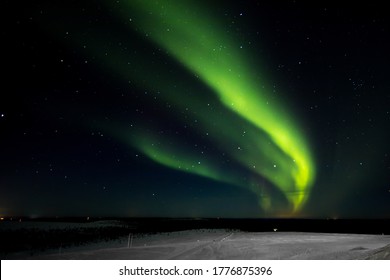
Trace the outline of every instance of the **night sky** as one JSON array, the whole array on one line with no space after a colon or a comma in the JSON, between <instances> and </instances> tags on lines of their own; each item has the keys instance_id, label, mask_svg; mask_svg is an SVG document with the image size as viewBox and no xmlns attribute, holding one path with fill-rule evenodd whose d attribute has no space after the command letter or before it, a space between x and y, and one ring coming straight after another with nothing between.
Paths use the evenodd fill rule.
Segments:
<instances>
[{"instance_id":1,"label":"night sky","mask_svg":"<svg viewBox=\"0 0 390 280\"><path fill-rule=\"evenodd\" d=\"M390 53L389 18L384 5L374 1L351 5L332 5L324 1L222 1L109 0L103 1L62 1L32 2L4 1L1 33L2 65L0 107L0 216L22 215L31 217L54 216L190 217L254 218L273 217L348 218L390 218Z\"/></svg>"}]
</instances>

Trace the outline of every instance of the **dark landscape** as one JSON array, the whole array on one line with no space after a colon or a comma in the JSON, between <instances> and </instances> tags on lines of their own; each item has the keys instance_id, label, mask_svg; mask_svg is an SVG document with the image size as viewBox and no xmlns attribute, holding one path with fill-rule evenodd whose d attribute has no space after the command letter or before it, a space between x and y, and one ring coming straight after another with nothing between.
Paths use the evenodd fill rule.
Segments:
<instances>
[{"instance_id":1,"label":"dark landscape","mask_svg":"<svg viewBox=\"0 0 390 280\"><path fill-rule=\"evenodd\" d=\"M310 242L316 246L325 242L331 247L338 247L339 256L332 253L318 255L314 258L336 259L374 258L383 259L388 259L390 255L381 251L387 251L390 243L390 220L316 219L224 219L212 218L208 219L140 218L41 218L31 219L23 217L4 219L0 224L0 232L2 237L0 241L2 259L29 259L33 258L56 259L168 259L176 258L183 259L212 259L216 258L229 259L238 259L275 258L288 259L292 256L297 257L293 250L304 251L305 255L299 254L301 258L310 259L314 256L308 255ZM302 245L298 248L285 247L285 254L280 253L280 237L284 246L296 246L298 240ZM349 245L348 254L340 253L341 247ZM263 254L253 253L248 255L257 245ZM169 253L165 250L161 251L161 246L166 246L171 245ZM213 248L205 251L205 247L218 244L218 248ZM219 252L222 248L229 248L229 254ZM252 243L245 250L241 248L243 243ZM278 246L277 251L269 246L276 242ZM314 250L318 253L322 252L322 247ZM123 249L132 249L124 254ZM155 251L149 251L152 245ZM178 245L186 247L177 249ZM238 245L241 249L234 250ZM369 244L374 247L368 249ZM220 246L222 241L225 247ZM210 250L215 253L210 254Z\"/></svg>"}]
</instances>

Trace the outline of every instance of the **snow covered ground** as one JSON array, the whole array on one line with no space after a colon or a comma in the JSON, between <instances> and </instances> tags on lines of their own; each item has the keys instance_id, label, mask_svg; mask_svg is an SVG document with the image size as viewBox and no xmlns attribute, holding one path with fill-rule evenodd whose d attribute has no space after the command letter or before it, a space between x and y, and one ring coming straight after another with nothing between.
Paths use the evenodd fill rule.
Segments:
<instances>
[{"instance_id":1,"label":"snow covered ground","mask_svg":"<svg viewBox=\"0 0 390 280\"><path fill-rule=\"evenodd\" d=\"M107 260L114 259L248 259L376 259L390 259L390 235L317 233L282 231L278 231L254 232L239 230L211 229L198 229L167 232L159 232L149 233L148 229L156 229L164 226L168 222L164 220L133 221L102 220L87 222L41 222L37 221L15 222L0 222L0 233L2 237L0 241L0 259L103 259ZM148 225L142 232L139 226Z\"/></svg>"},{"instance_id":2,"label":"snow covered ground","mask_svg":"<svg viewBox=\"0 0 390 280\"><path fill-rule=\"evenodd\" d=\"M327 260L340 259L390 259L390 236L384 235L342 234L316 233L286 232L251 232L216 230L190 230L184 231L137 236L133 236L129 247L129 240L124 239L116 243L109 243L80 248L72 248L72 250L34 256L34 259L124 259L257 259L282 260L295 259L323 259Z\"/></svg>"}]
</instances>

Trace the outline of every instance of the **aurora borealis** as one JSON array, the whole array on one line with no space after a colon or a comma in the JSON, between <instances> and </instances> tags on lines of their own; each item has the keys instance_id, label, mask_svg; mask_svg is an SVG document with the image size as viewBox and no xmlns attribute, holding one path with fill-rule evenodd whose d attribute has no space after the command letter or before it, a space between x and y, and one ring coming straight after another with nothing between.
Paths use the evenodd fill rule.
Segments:
<instances>
[{"instance_id":1,"label":"aurora borealis","mask_svg":"<svg viewBox=\"0 0 390 280\"><path fill-rule=\"evenodd\" d=\"M223 120L217 115L198 108L192 108L191 104L198 103L196 92L192 98L184 98L178 103L174 101L182 98L182 89L165 89L163 84L175 78L167 77L161 85L158 81L155 89L164 88L164 97L173 102L178 109L190 107L189 111L199 111L199 126L202 132L213 130L211 138L219 147L223 147L231 158L254 173L265 178L281 191L292 206L292 211L299 210L307 199L314 176L314 165L304 137L284 108L275 102L269 102L271 96L258 80L251 73L260 71L249 62L250 58L240 51L240 46L229 36L223 35L224 31L211 19L206 16L201 17L188 11L196 10L195 3L171 1L160 2L126 1L120 12L128 19L129 11L135 11L134 25L139 32L146 33L152 40L163 47L211 88L225 108L236 114L247 122L253 125L248 133L244 123L236 127L231 126L230 111ZM259 195L260 207L267 209L272 208L272 199L266 191L261 193L263 187L254 182L241 182L227 178L227 172L217 172L218 168L207 158L199 162L196 155L181 155L167 144L157 148L151 145L157 140L152 135L151 139L136 139L133 144L153 160L170 167L246 187ZM148 79L149 85L156 82L152 79ZM207 107L201 104L193 107Z\"/></svg>"},{"instance_id":2,"label":"aurora borealis","mask_svg":"<svg viewBox=\"0 0 390 280\"><path fill-rule=\"evenodd\" d=\"M122 1L84 2L69 4L59 2L36 4L17 14L15 7L10 7L7 34L9 38L8 53L13 53L4 63L10 69L5 80L12 97L9 101L3 101L0 108L2 129L6 132L2 147L4 168L0 186L3 190L0 205L1 215L81 215L203 217L388 217L390 192L389 177L389 91L385 76L388 41L385 37L388 21L379 9L362 7L354 12L342 6L328 7L291 1L280 5L256 1ZM361 204L369 205L375 210L367 214Z\"/></svg>"}]
</instances>

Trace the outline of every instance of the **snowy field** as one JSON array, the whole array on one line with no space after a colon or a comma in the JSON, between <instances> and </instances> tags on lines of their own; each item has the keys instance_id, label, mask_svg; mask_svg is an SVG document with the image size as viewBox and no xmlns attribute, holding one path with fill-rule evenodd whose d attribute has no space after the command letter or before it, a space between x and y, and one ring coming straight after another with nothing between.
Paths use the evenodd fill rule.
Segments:
<instances>
[{"instance_id":1,"label":"snowy field","mask_svg":"<svg viewBox=\"0 0 390 280\"><path fill-rule=\"evenodd\" d=\"M89 248L81 248L72 252L66 252L36 256L39 259L270 259L274 260L281 259L299 259L303 260L316 259L332 260L337 259L390 259L390 236L374 235L343 234L307 233L285 232L251 233L245 232L217 230L192 230L178 232L157 234L142 236L133 236L131 241L123 239L115 243L100 244L99 248L95 245Z\"/></svg>"},{"instance_id":2,"label":"snowy field","mask_svg":"<svg viewBox=\"0 0 390 280\"><path fill-rule=\"evenodd\" d=\"M352 234L318 233L270 230L261 232L238 230L216 229L204 229L178 230L162 232L148 230L155 228L161 228L167 221L151 220L146 223L147 227L141 230L142 224L136 221L127 221L103 220L87 222L28 222L0 222L0 229L1 237L0 243L1 247L0 254L1 259L102 259L106 260L137 259L264 259L274 260L303 259L323 259L327 260L340 259L390 259L390 235L382 234Z\"/></svg>"}]
</instances>

